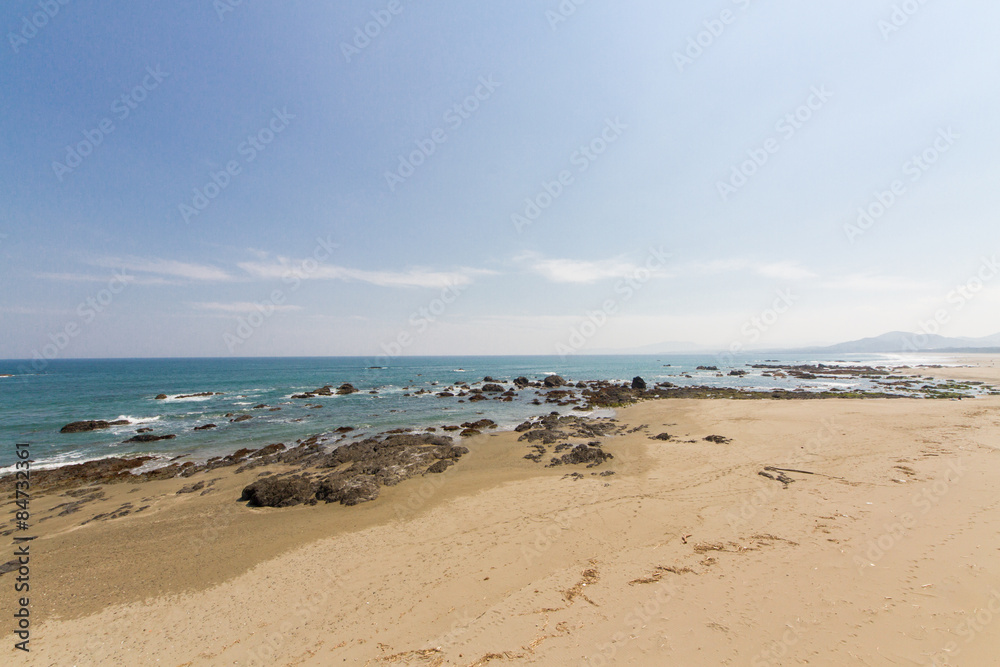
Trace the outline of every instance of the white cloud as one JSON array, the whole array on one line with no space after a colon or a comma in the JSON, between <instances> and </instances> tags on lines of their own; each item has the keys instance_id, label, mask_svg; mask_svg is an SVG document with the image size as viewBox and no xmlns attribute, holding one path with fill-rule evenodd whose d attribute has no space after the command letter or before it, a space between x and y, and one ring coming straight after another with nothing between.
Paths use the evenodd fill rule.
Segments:
<instances>
[{"instance_id":1,"label":"white cloud","mask_svg":"<svg viewBox=\"0 0 1000 667\"><path fill-rule=\"evenodd\" d=\"M546 258L535 252L527 252L514 257L515 261L552 282L559 283L588 284L603 280L634 275L637 270L644 267L628 260L623 256L602 260L580 260L560 258ZM668 275L661 266L653 271L654 276L661 277Z\"/></svg>"},{"instance_id":2,"label":"white cloud","mask_svg":"<svg viewBox=\"0 0 1000 667\"><path fill-rule=\"evenodd\" d=\"M828 288L842 290L879 292L896 291L917 291L934 292L937 286L933 283L895 276L886 276L869 273L856 273L844 276L836 277L824 282L822 286Z\"/></svg>"},{"instance_id":3,"label":"white cloud","mask_svg":"<svg viewBox=\"0 0 1000 667\"><path fill-rule=\"evenodd\" d=\"M261 310L265 306L252 302L232 302L228 303L216 302L195 302L190 305L199 310L206 310L230 313L245 313ZM291 305L281 305L267 304L267 311L283 312L303 310L301 306Z\"/></svg>"},{"instance_id":4,"label":"white cloud","mask_svg":"<svg viewBox=\"0 0 1000 667\"><path fill-rule=\"evenodd\" d=\"M107 257L97 259L91 262L93 265L109 268L170 276L188 280L208 282L222 282L231 281L235 278L224 270L212 265L198 264L166 259L132 257L121 258Z\"/></svg>"},{"instance_id":5,"label":"white cloud","mask_svg":"<svg viewBox=\"0 0 1000 667\"><path fill-rule=\"evenodd\" d=\"M788 260L768 263L756 262L750 260L737 258L729 259L714 260L707 262L694 262L690 264L689 269L694 271L707 274L733 273L742 271L751 272L764 277L786 280L799 280L818 277L815 273L806 269L797 261Z\"/></svg>"},{"instance_id":6,"label":"white cloud","mask_svg":"<svg viewBox=\"0 0 1000 667\"><path fill-rule=\"evenodd\" d=\"M333 265L318 265L280 257L273 261L267 262L245 262L237 265L246 272L257 279L280 279L292 276L301 279L328 280L338 280L348 282L362 282L384 287L441 288L451 286L460 286L470 284L476 276L496 274L493 271L463 267L453 271L438 271L422 267L412 267L402 271L390 271L357 269Z\"/></svg>"},{"instance_id":7,"label":"white cloud","mask_svg":"<svg viewBox=\"0 0 1000 667\"><path fill-rule=\"evenodd\" d=\"M177 282L157 277L138 277L119 273L110 275L98 275L74 273L42 272L33 274L38 279L68 282L77 282L108 283L113 281L139 285L169 285L178 284Z\"/></svg>"}]
</instances>

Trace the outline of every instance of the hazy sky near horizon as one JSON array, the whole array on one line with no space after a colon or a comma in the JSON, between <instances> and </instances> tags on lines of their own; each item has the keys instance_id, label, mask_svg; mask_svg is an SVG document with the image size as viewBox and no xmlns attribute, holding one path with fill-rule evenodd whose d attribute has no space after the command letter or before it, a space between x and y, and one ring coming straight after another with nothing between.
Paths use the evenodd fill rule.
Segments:
<instances>
[{"instance_id":1,"label":"hazy sky near horizon","mask_svg":"<svg viewBox=\"0 0 1000 667\"><path fill-rule=\"evenodd\" d=\"M832 343L900 329L976 337L999 332L1000 88L1000 4L979 1L853 0L809 4L790 0L637 1L417 2L402 0L270 3L226 0L137 1L113 8L82 0L11 0L0 9L0 358L210 355L547 354L687 341L703 346L761 348Z\"/></svg>"}]
</instances>

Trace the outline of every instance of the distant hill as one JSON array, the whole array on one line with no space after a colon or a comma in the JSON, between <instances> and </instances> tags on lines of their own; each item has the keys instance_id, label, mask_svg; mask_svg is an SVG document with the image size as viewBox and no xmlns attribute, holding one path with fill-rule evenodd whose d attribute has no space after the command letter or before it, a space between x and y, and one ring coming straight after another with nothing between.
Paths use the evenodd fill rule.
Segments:
<instances>
[{"instance_id":1,"label":"distant hill","mask_svg":"<svg viewBox=\"0 0 1000 667\"><path fill-rule=\"evenodd\" d=\"M957 352L968 351L993 351L989 348L1000 348L1000 333L980 338L956 337L949 337L933 334L919 334L895 331L875 337L865 338L824 347L808 348L802 351L840 353L896 353L920 351Z\"/></svg>"}]
</instances>

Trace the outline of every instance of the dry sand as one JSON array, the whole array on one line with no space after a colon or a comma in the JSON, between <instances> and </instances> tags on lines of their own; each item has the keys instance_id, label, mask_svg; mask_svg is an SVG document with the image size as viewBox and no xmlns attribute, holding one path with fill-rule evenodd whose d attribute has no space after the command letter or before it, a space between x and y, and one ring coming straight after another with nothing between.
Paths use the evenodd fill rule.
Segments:
<instances>
[{"instance_id":1,"label":"dry sand","mask_svg":"<svg viewBox=\"0 0 1000 667\"><path fill-rule=\"evenodd\" d=\"M522 458L528 449L510 432L468 440L471 452L447 473L408 480L366 505L251 509L235 500L254 474L217 470L190 479L105 487L106 498L75 513L40 522L32 546L32 653L11 653L17 664L46 665L797 665L995 665L1000 650L1000 397L971 400L668 400L643 403L620 411L618 419L642 430L604 441L615 460L572 480L569 467L546 469ZM978 357L975 369L914 369L921 374L950 378L955 371L1000 384L996 357ZM149 509L117 519L79 524L126 502ZM13 573L0 576L2 609L11 629ZM757 474L766 466L793 469L788 487ZM216 478L213 493L176 495L181 485ZM33 515L43 517L66 497L35 498ZM732 439L723 445L703 440L709 434ZM649 438L664 431L675 436L668 442Z\"/></svg>"}]
</instances>

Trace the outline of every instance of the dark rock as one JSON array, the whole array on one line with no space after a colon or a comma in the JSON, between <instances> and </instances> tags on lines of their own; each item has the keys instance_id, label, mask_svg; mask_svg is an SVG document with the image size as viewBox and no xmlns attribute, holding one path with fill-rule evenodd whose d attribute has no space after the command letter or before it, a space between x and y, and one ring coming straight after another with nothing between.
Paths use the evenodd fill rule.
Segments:
<instances>
[{"instance_id":1,"label":"dark rock","mask_svg":"<svg viewBox=\"0 0 1000 667\"><path fill-rule=\"evenodd\" d=\"M520 376L514 379L513 384L518 387L521 388L527 387L531 383L525 376Z\"/></svg>"},{"instance_id":2,"label":"dark rock","mask_svg":"<svg viewBox=\"0 0 1000 667\"><path fill-rule=\"evenodd\" d=\"M493 429L497 428L497 424L492 419L481 419L474 422L465 422L460 426L463 428L468 428L480 430L490 428L488 429Z\"/></svg>"},{"instance_id":3,"label":"dark rock","mask_svg":"<svg viewBox=\"0 0 1000 667\"><path fill-rule=\"evenodd\" d=\"M558 375L548 375L543 381L543 385L546 387L559 387L565 385L566 381L562 377Z\"/></svg>"},{"instance_id":4,"label":"dark rock","mask_svg":"<svg viewBox=\"0 0 1000 667\"><path fill-rule=\"evenodd\" d=\"M318 484L315 496L317 500L324 501L328 503L339 502L347 507L374 500L379 496L380 491L379 484L372 475L362 475L351 477L347 477L336 475L323 480Z\"/></svg>"},{"instance_id":5,"label":"dark rock","mask_svg":"<svg viewBox=\"0 0 1000 667\"><path fill-rule=\"evenodd\" d=\"M286 477L280 478L266 477L244 487L240 501L249 501L250 506L263 507L290 507L308 501L313 497L313 489L311 484L306 480L300 477Z\"/></svg>"},{"instance_id":6,"label":"dark rock","mask_svg":"<svg viewBox=\"0 0 1000 667\"><path fill-rule=\"evenodd\" d=\"M349 383L344 383L338 388L336 393L339 395L347 395L358 392L358 391L354 386Z\"/></svg>"},{"instance_id":7,"label":"dark rock","mask_svg":"<svg viewBox=\"0 0 1000 667\"><path fill-rule=\"evenodd\" d=\"M142 434L131 437L123 442L127 443L131 442L142 443L146 443L173 439L177 436L173 434L163 435Z\"/></svg>"},{"instance_id":8,"label":"dark rock","mask_svg":"<svg viewBox=\"0 0 1000 667\"><path fill-rule=\"evenodd\" d=\"M116 420L112 421L100 420L87 420L69 423L60 429L60 433L67 433L86 432L108 428L112 426L125 425L131 423L127 420Z\"/></svg>"},{"instance_id":9,"label":"dark rock","mask_svg":"<svg viewBox=\"0 0 1000 667\"><path fill-rule=\"evenodd\" d=\"M564 455L558 459L553 459L550 465L557 465L556 460L561 464L572 465L586 463L588 468L599 465L605 461L615 457L597 447L593 447L583 444L579 444L574 447L570 453Z\"/></svg>"},{"instance_id":10,"label":"dark rock","mask_svg":"<svg viewBox=\"0 0 1000 667\"><path fill-rule=\"evenodd\" d=\"M532 421L526 421L515 427L515 432L523 432L529 430L532 426Z\"/></svg>"},{"instance_id":11,"label":"dark rock","mask_svg":"<svg viewBox=\"0 0 1000 667\"><path fill-rule=\"evenodd\" d=\"M429 473L442 473L446 471L448 467L454 465L454 460L450 459L440 459L430 466L428 468L426 472Z\"/></svg>"},{"instance_id":12,"label":"dark rock","mask_svg":"<svg viewBox=\"0 0 1000 667\"><path fill-rule=\"evenodd\" d=\"M253 409L255 410L267 408L270 407L266 404L259 404L250 409Z\"/></svg>"},{"instance_id":13,"label":"dark rock","mask_svg":"<svg viewBox=\"0 0 1000 667\"><path fill-rule=\"evenodd\" d=\"M727 444L731 442L731 439L722 436L716 435L709 435L704 438L705 441L707 441L719 444Z\"/></svg>"},{"instance_id":14,"label":"dark rock","mask_svg":"<svg viewBox=\"0 0 1000 667\"><path fill-rule=\"evenodd\" d=\"M730 376L739 376L739 377L747 375L747 371L741 370L732 370L727 374Z\"/></svg>"},{"instance_id":15,"label":"dark rock","mask_svg":"<svg viewBox=\"0 0 1000 667\"><path fill-rule=\"evenodd\" d=\"M217 428L217 425L212 423L211 423L200 426L194 427L194 430L206 430L210 429Z\"/></svg>"},{"instance_id":16,"label":"dark rock","mask_svg":"<svg viewBox=\"0 0 1000 667\"><path fill-rule=\"evenodd\" d=\"M253 416L245 414L230 420L230 421L235 423L247 421L253 419Z\"/></svg>"},{"instance_id":17,"label":"dark rock","mask_svg":"<svg viewBox=\"0 0 1000 667\"><path fill-rule=\"evenodd\" d=\"M645 381L639 376L635 376L632 380L631 384L631 388L639 390L645 390L647 385Z\"/></svg>"},{"instance_id":18,"label":"dark rock","mask_svg":"<svg viewBox=\"0 0 1000 667\"><path fill-rule=\"evenodd\" d=\"M471 396L468 398L469 402L476 402L485 400L489 400L486 397L481 394L475 394Z\"/></svg>"},{"instance_id":19,"label":"dark rock","mask_svg":"<svg viewBox=\"0 0 1000 667\"><path fill-rule=\"evenodd\" d=\"M481 435L481 431L474 429L467 428L462 430L460 434L461 437L470 437L474 436Z\"/></svg>"},{"instance_id":20,"label":"dark rock","mask_svg":"<svg viewBox=\"0 0 1000 667\"><path fill-rule=\"evenodd\" d=\"M498 384L493 384L492 383L483 385L482 391L488 393L499 393L504 391L504 388Z\"/></svg>"},{"instance_id":21,"label":"dark rock","mask_svg":"<svg viewBox=\"0 0 1000 667\"><path fill-rule=\"evenodd\" d=\"M491 376L486 376L482 379L484 383L496 383L501 382Z\"/></svg>"},{"instance_id":22,"label":"dark rock","mask_svg":"<svg viewBox=\"0 0 1000 667\"><path fill-rule=\"evenodd\" d=\"M199 491L205 488L205 481L200 481L196 483L184 486L176 492L176 495L191 493Z\"/></svg>"},{"instance_id":23,"label":"dark rock","mask_svg":"<svg viewBox=\"0 0 1000 667\"><path fill-rule=\"evenodd\" d=\"M152 428L145 427L147 428L140 428L136 429L136 433L147 433L152 432Z\"/></svg>"},{"instance_id":24,"label":"dark rock","mask_svg":"<svg viewBox=\"0 0 1000 667\"><path fill-rule=\"evenodd\" d=\"M161 394L163 393L159 394L155 397L155 400L163 400L168 398L169 397L165 394Z\"/></svg>"},{"instance_id":25,"label":"dark rock","mask_svg":"<svg viewBox=\"0 0 1000 667\"><path fill-rule=\"evenodd\" d=\"M270 455L285 450L286 446L282 443L275 443L266 446L252 453L251 456L257 458Z\"/></svg>"},{"instance_id":26,"label":"dark rock","mask_svg":"<svg viewBox=\"0 0 1000 667\"><path fill-rule=\"evenodd\" d=\"M696 370L709 371L718 371L718 368L715 366L703 366L699 365L701 366L697 366Z\"/></svg>"},{"instance_id":27,"label":"dark rock","mask_svg":"<svg viewBox=\"0 0 1000 667\"><path fill-rule=\"evenodd\" d=\"M337 433L347 433L355 430L355 427L344 426L343 427L339 427L334 431Z\"/></svg>"}]
</instances>

